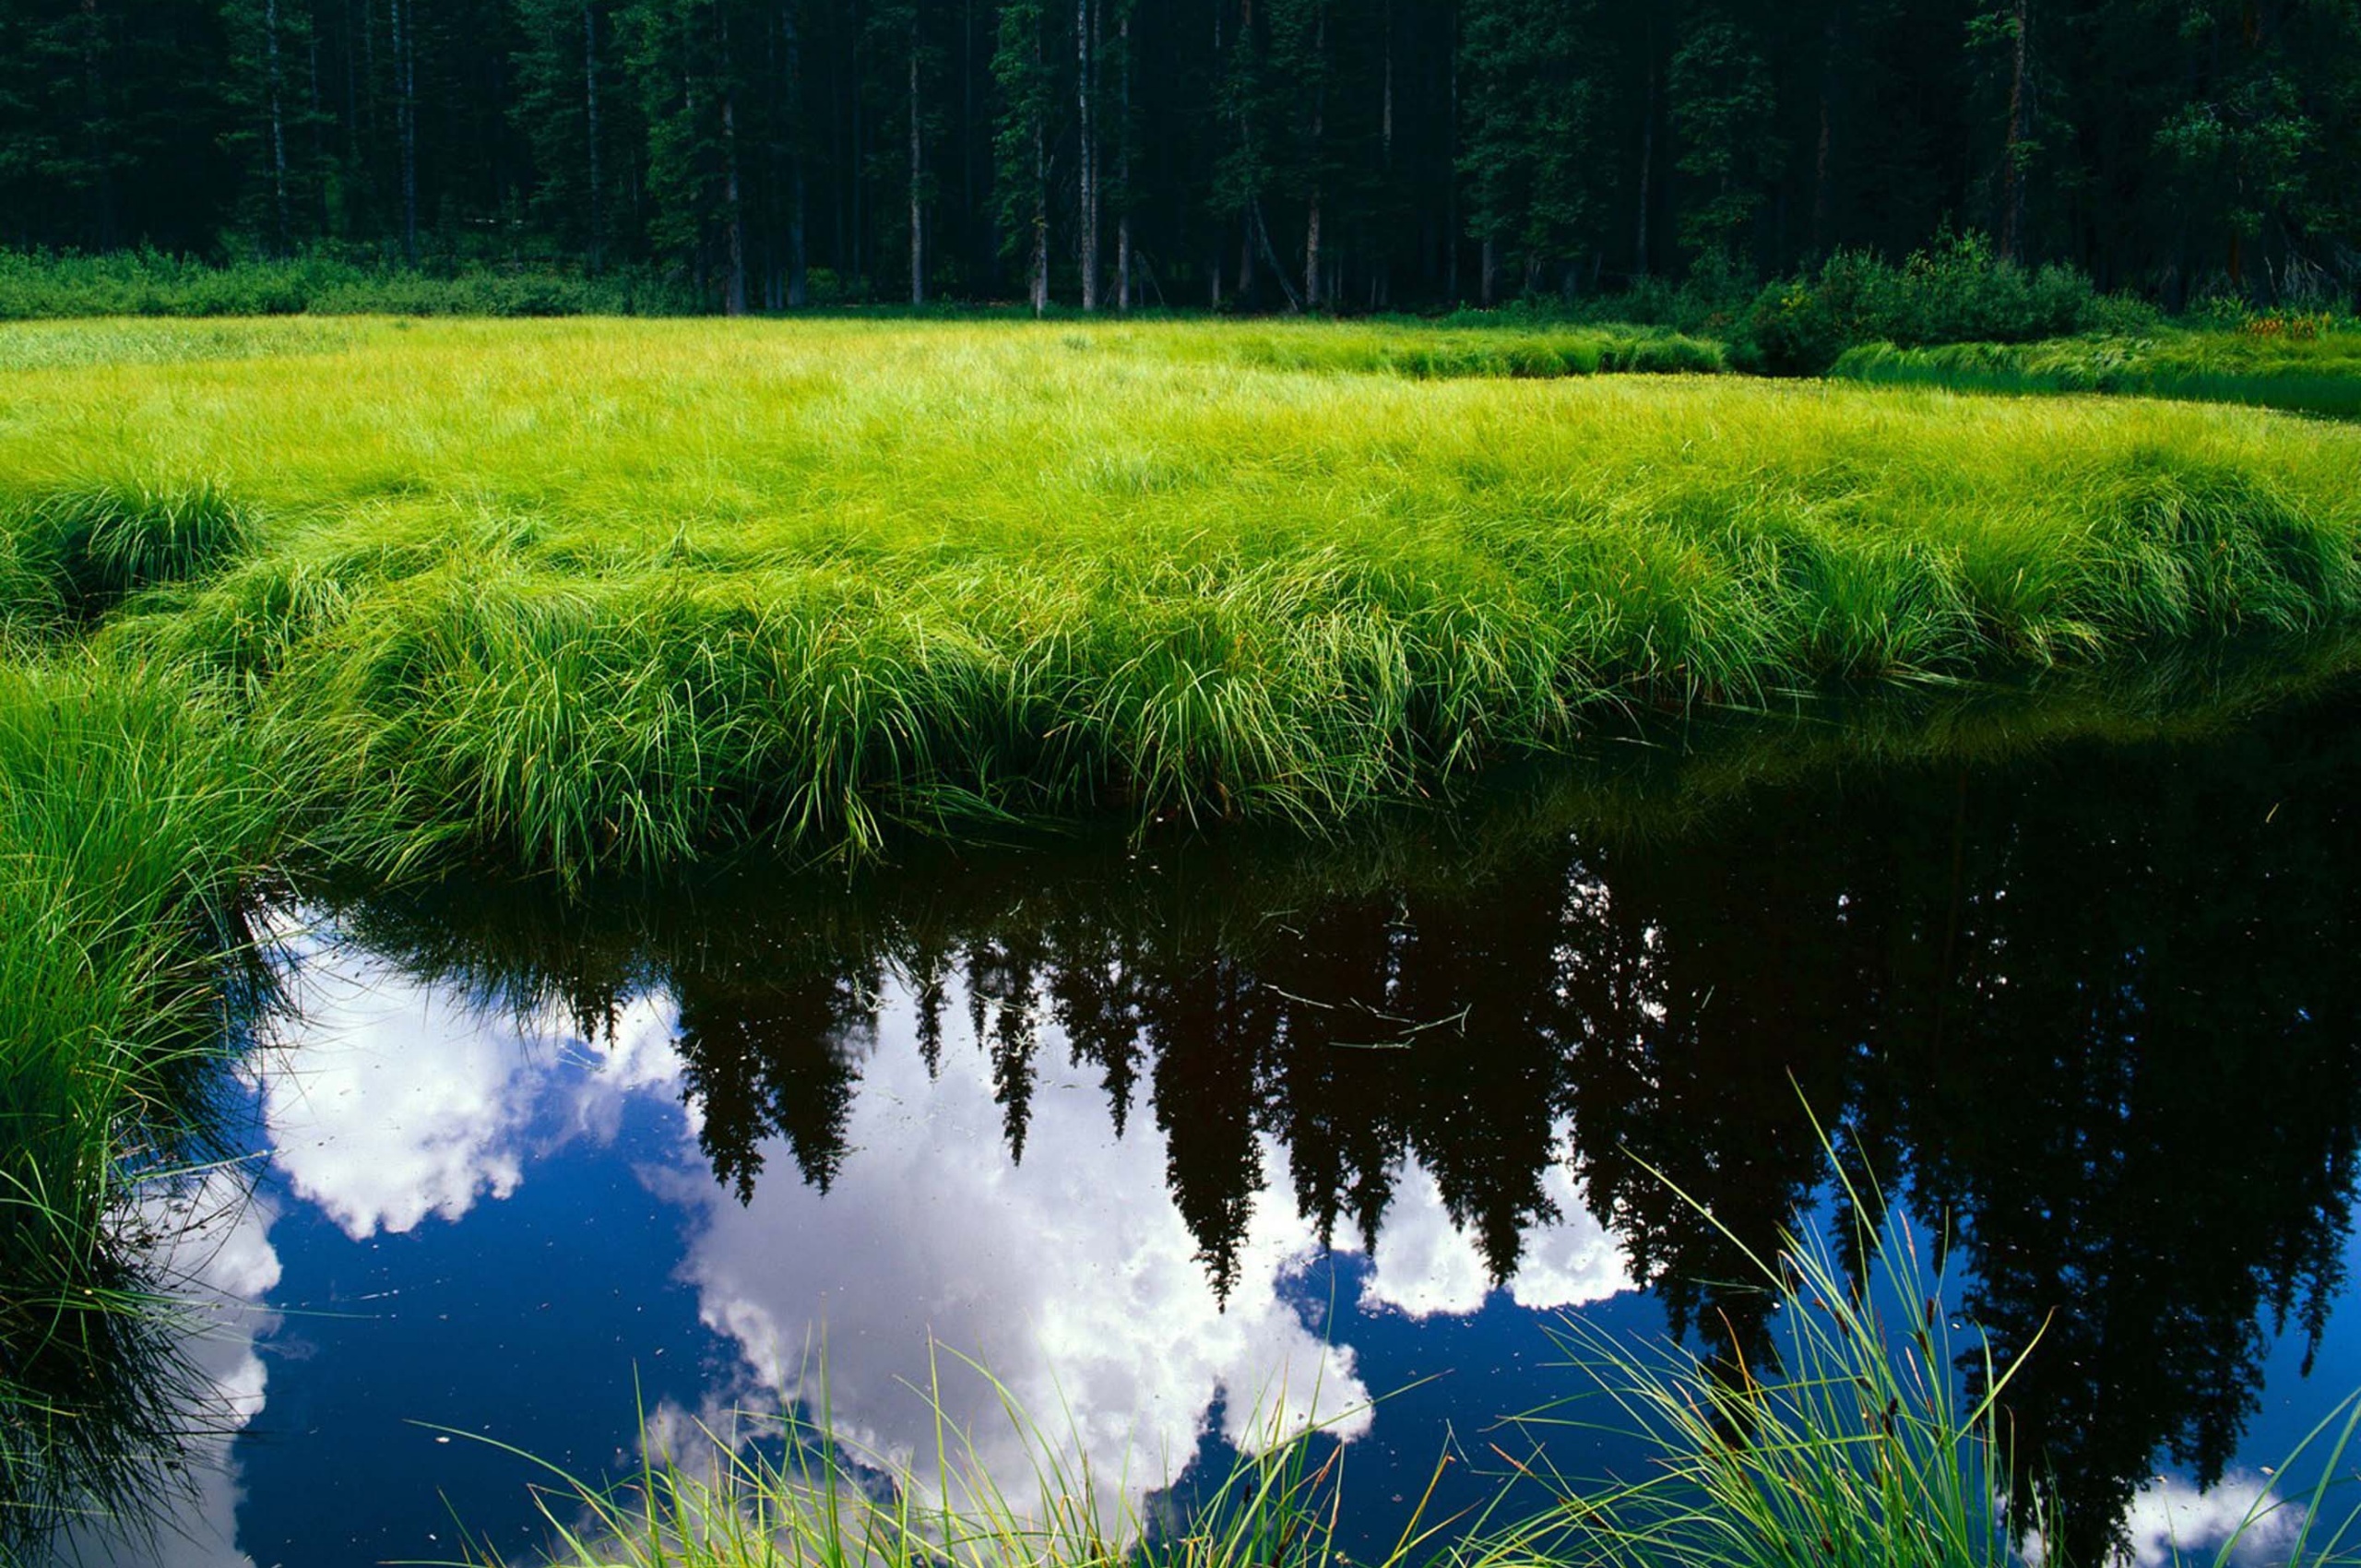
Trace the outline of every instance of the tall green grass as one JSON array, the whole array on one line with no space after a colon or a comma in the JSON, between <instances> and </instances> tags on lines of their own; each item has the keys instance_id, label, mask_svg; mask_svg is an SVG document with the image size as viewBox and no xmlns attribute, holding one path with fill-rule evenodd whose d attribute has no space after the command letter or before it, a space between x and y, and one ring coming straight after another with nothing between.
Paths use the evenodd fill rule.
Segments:
<instances>
[{"instance_id":1,"label":"tall green grass","mask_svg":"<svg viewBox=\"0 0 2361 1568\"><path fill-rule=\"evenodd\" d=\"M1729 367L1721 343L1663 329L1607 324L1572 327L1510 319L1479 327L1433 326L1413 320L1391 319L1370 325L1337 323L1282 323L1166 335L1175 355L1184 360L1280 370L1384 374L1428 380L1469 377L1548 378L1610 374L1720 374Z\"/></svg>"},{"instance_id":2,"label":"tall green grass","mask_svg":"<svg viewBox=\"0 0 2361 1568\"><path fill-rule=\"evenodd\" d=\"M217 1157L214 1089L249 975L222 961L243 945L239 882L267 852L273 807L246 754L188 683L154 669L124 669L71 655L0 670L0 1550L41 1539L62 1515L89 1509L131 1511L166 1480L184 1423L202 1418L172 1323L139 1260L137 1194Z\"/></svg>"},{"instance_id":3,"label":"tall green grass","mask_svg":"<svg viewBox=\"0 0 2361 1568\"><path fill-rule=\"evenodd\" d=\"M834 322L374 325L338 350L265 359L24 371L12 381L25 413L0 438L0 505L21 513L93 476L136 474L158 495L201 482L235 507L244 544L124 605L103 637L235 682L314 821L394 868L457 850L540 867L656 866L727 843L872 847L895 824L941 830L1047 812L1330 821L1375 802L1434 792L1504 758L1560 755L1618 707L1739 703L1830 681L1879 683L2044 666L2249 633L2313 634L2360 604L2361 445L2352 434L2235 411L1963 399L1687 377L1528 381L1306 373L1254 363L1282 334L1217 326L977 327Z\"/></svg>"},{"instance_id":4,"label":"tall green grass","mask_svg":"<svg viewBox=\"0 0 2361 1568\"><path fill-rule=\"evenodd\" d=\"M1880 341L1851 349L1835 362L1832 375L1877 385L1941 386L1964 391L2012 394L2102 393L2256 406L2345 418L2361 417L2361 333L2347 330L2298 339L2238 331L2165 333L2139 337L2094 337L2022 344L1972 342L1911 349Z\"/></svg>"}]
</instances>

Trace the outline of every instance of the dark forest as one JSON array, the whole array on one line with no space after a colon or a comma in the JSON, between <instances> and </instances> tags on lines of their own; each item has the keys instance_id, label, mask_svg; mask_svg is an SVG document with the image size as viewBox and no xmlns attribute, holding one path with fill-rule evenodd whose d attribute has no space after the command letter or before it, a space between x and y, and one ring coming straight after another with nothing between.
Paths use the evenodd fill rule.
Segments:
<instances>
[{"instance_id":1,"label":"dark forest","mask_svg":"<svg viewBox=\"0 0 2361 1568\"><path fill-rule=\"evenodd\" d=\"M1104 309L1152 306L1348 311L1584 298L1655 279L1784 276L1850 249L1896 257L1968 232L2026 266L2058 264L2174 308L2199 295L2344 301L2361 276L2361 8L2346 0L1702 0L1627 8L1589 0L0 0L0 244L29 251L154 250L219 261L326 253L374 263L659 272L718 309L1001 299Z\"/></svg>"}]
</instances>

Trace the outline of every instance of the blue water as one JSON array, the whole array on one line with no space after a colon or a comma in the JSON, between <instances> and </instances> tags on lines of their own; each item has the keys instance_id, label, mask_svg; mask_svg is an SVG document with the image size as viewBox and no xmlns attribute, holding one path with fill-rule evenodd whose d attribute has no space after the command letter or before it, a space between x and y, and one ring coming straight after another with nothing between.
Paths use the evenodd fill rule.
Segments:
<instances>
[{"instance_id":1,"label":"blue water","mask_svg":"<svg viewBox=\"0 0 2361 1568\"><path fill-rule=\"evenodd\" d=\"M2361 988L2347 956L2361 928L2361 725L2333 706L2177 748L2070 749L1998 767L1758 790L1673 837L1559 830L1511 852L1444 846L1377 876L1169 848L1049 862L1018 855L907 866L834 890L765 873L682 904L580 911L543 892L313 900L279 917L292 1012L247 1068L261 1182L193 1272L235 1304L206 1356L241 1412L163 1561L267 1568L457 1559L469 1539L524 1561L547 1536L531 1484L628 1472L649 1429L663 1442L824 1396L847 1440L896 1460L932 1451L928 1381L996 1473L1022 1476L1026 1450L967 1356L1088 1457L1114 1508L1196 1496L1237 1448L1314 1425L1342 1446L1354 1554L1390 1544L1448 1455L1430 1517L1476 1506L1536 1441L1570 1474L1632 1474L1644 1456L1631 1443L1503 1421L1584 1388L1546 1330L1572 1313L1629 1338L1734 1342L1761 1362L1776 1340L1725 1231L1768 1248L1784 1224L1833 1225L1835 1184L1806 1104L1888 1185L1922 1242L1953 1236L1946 1314L2023 1361L2011 1418L2058 1468L2076 1543L2124 1542L2142 1561L2223 1532L2361 1372L2349 1208L2361 1139Z\"/></svg>"}]
</instances>

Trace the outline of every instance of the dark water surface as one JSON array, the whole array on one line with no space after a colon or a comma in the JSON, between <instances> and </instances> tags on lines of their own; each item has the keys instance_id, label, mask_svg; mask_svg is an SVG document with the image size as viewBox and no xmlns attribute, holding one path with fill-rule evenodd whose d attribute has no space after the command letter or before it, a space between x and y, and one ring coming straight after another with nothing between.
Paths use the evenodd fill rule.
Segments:
<instances>
[{"instance_id":1,"label":"dark water surface","mask_svg":"<svg viewBox=\"0 0 2361 1568\"><path fill-rule=\"evenodd\" d=\"M2349 695L2166 742L2023 746L1999 761L1837 765L1676 794L1670 806L1530 807L1450 842L1416 826L1328 849L1224 840L907 856L861 876L748 873L665 897L455 888L399 899L311 896L286 919L299 1021L251 1069L256 1141L270 1150L259 1199L218 1228L198 1272L239 1302L203 1353L245 1418L166 1561L318 1567L456 1556L455 1516L511 1553L539 1539L523 1462L434 1428L487 1435L588 1474L631 1464L641 1407L664 1424L814 1394L820 1345L837 1425L887 1452L930 1449L929 1343L973 1356L1136 1496L1204 1474L1275 1408L1337 1422L1355 1532L1388 1538L1453 1443L1446 1504L1479 1496L1497 1419L1578 1389L1543 1328L1570 1313L1640 1336L1705 1335L1763 1355L1770 1331L1734 1242L1666 1188L1662 1171L1751 1245L1830 1217L1830 1168L1805 1102L1952 1253L1953 1310L2010 1362L2041 1334L2012 1387L2014 1432L2060 1477L2066 1538L2089 1559L2122 1528L2143 1557L2236 1517L2306 1428L2361 1379L2351 1212L2361 1119L2361 703ZM991 1458L1020 1459L981 1380L950 1372L942 1396ZM1609 1443L1563 1437L1552 1454L1577 1473L1627 1463Z\"/></svg>"}]
</instances>

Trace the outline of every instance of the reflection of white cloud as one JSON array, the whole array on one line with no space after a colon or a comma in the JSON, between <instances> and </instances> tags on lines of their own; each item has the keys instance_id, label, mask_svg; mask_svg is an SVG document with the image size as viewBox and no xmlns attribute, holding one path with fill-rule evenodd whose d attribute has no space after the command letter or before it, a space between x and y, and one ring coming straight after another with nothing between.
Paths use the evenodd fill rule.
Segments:
<instances>
[{"instance_id":1,"label":"reflection of white cloud","mask_svg":"<svg viewBox=\"0 0 2361 1568\"><path fill-rule=\"evenodd\" d=\"M1414 1318L1474 1313L1482 1307L1491 1288L1490 1273L1474 1240L1453 1223L1432 1174L1413 1164L1400 1174L1361 1293L1363 1309L1389 1308ZM1635 1288L1620 1249L1585 1206L1579 1188L1561 1163L1545 1172L1543 1192L1559 1214L1559 1222L1527 1231L1517 1271L1507 1286L1510 1296L1521 1308L1546 1310L1586 1304Z\"/></svg>"},{"instance_id":2,"label":"reflection of white cloud","mask_svg":"<svg viewBox=\"0 0 2361 1568\"><path fill-rule=\"evenodd\" d=\"M153 1196L142 1206L144 1229L167 1238L150 1256L154 1276L182 1304L194 1331L186 1347L192 1367L212 1396L192 1417L200 1432L182 1447L190 1490L135 1534L96 1526L73 1532L63 1560L142 1564L142 1568L253 1568L251 1558L235 1548L235 1513L243 1492L231 1450L236 1434L261 1411L267 1372L255 1347L279 1319L261 1303L280 1277L279 1261L267 1235L273 1216L265 1204L248 1199L242 1172L221 1170L178 1197Z\"/></svg>"},{"instance_id":3,"label":"reflection of white cloud","mask_svg":"<svg viewBox=\"0 0 2361 1568\"><path fill-rule=\"evenodd\" d=\"M568 1041L558 1028L521 1028L405 977L382 962L332 947L302 960L303 1019L295 1051L263 1080L262 1089L276 1163L297 1194L320 1206L351 1238L409 1230L430 1214L456 1221L483 1194L504 1199L523 1179L528 1131L542 1116L566 1056L587 1056L589 1072L565 1075L573 1096L559 1134L611 1137L623 1094L650 1085L670 1086L679 1068L670 1046L670 1006L635 1003L609 1039L585 1044Z\"/></svg>"},{"instance_id":4,"label":"reflection of white cloud","mask_svg":"<svg viewBox=\"0 0 2361 1568\"><path fill-rule=\"evenodd\" d=\"M2142 1568L2190 1561L2210 1563L2234 1534L2239 1538L2226 1561L2239 1568L2260 1568L2287 1562L2304 1516L2301 1505L2278 1500L2268 1479L2236 1472L2203 1492L2177 1478L2165 1478L2140 1491L2126 1514L2126 1532L2133 1562Z\"/></svg>"},{"instance_id":5,"label":"reflection of white cloud","mask_svg":"<svg viewBox=\"0 0 2361 1568\"><path fill-rule=\"evenodd\" d=\"M706 1323L739 1343L754 1380L774 1397L802 1391L807 1352L825 1341L826 1396L840 1431L872 1453L931 1464L932 1412L904 1381L925 1382L930 1339L986 1365L1022 1409L1106 1482L1123 1477L1130 1502L1173 1480L1192 1455L1217 1396L1226 1395L1224 1436L1250 1448L1269 1437L1255 1411L1294 1431L1317 1420L1349 1438L1370 1422L1351 1350L1313 1335L1287 1295L1316 1243L1278 1185L1265 1188L1248 1227L1228 1309L1216 1299L1193 1238L1168 1196L1163 1143L1149 1128L1114 1139L1102 1098L1083 1083L1058 1075L1059 1042L1045 1041L1023 1166L1008 1163L988 1063L979 1051L950 1051L939 1082L928 1080L899 995L881 1023L882 1047L865 1060L844 1160L825 1197L796 1182L785 1149L767 1150L772 1176L743 1208L696 1172L658 1181L698 1215L683 1274L698 1289ZM1026 1448L989 1384L943 1357L944 1412L974 1440L977 1460L1005 1482L1026 1475Z\"/></svg>"},{"instance_id":6,"label":"reflection of white cloud","mask_svg":"<svg viewBox=\"0 0 2361 1568\"><path fill-rule=\"evenodd\" d=\"M707 1416L737 1399L757 1407L802 1392L806 1357L825 1336L829 1400L843 1434L878 1455L931 1462L934 1416L921 1394L932 1343L979 1360L1020 1407L1133 1503L1177 1478L1218 1411L1222 1437L1249 1450L1316 1421L1350 1439L1369 1428L1368 1393L1349 1346L1326 1344L1298 1309L1316 1239L1294 1208L1283 1150L1270 1145L1227 1303L1216 1299L1193 1237L1169 1197L1164 1139L1143 1121L1118 1141L1097 1087L1061 1074L1062 1041L1043 1041L1024 1165L1011 1165L986 1054L955 1047L937 1082L927 1077L907 993L895 988L862 1062L843 1158L825 1197L797 1181L792 1155L777 1142L762 1151L769 1176L745 1207L717 1185L694 1145L697 1108L691 1106L675 1158L647 1179L690 1215L682 1278L698 1291L704 1321L739 1347L742 1370L707 1391ZM305 1018L298 1039L259 1084L278 1166L290 1186L357 1240L463 1214L516 1190L536 1157L572 1138L611 1143L635 1094L679 1095L670 1000L635 1002L606 1040L574 1041L562 1020L495 1015L349 948L325 946L299 959ZM1418 1316L1479 1309L1490 1286L1477 1246L1452 1223L1430 1174L1406 1168L1361 1301ZM1530 1232L1511 1299L1535 1309L1583 1304L1631 1287L1623 1262L1561 1168L1543 1178L1560 1220ZM1026 1436L1013 1429L991 1384L943 1356L944 1412L974 1439L976 1459L1003 1479L1028 1475Z\"/></svg>"}]
</instances>

